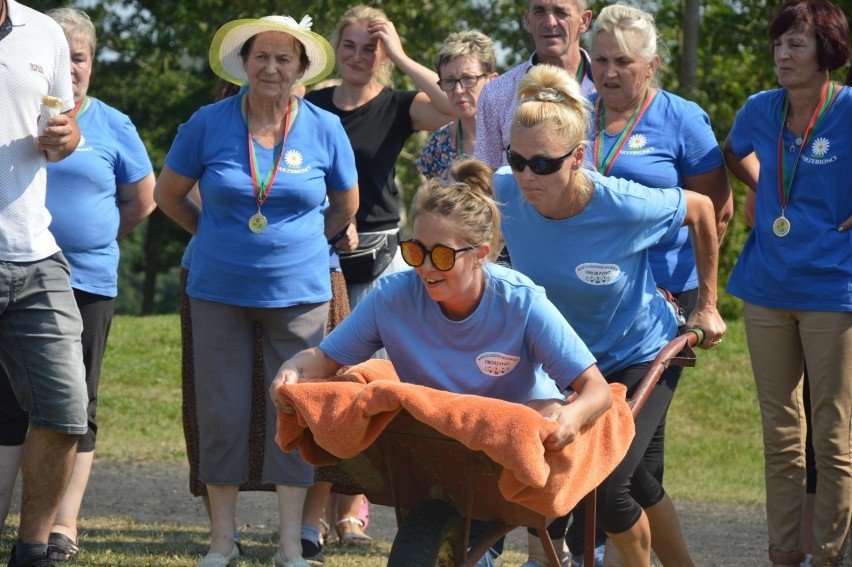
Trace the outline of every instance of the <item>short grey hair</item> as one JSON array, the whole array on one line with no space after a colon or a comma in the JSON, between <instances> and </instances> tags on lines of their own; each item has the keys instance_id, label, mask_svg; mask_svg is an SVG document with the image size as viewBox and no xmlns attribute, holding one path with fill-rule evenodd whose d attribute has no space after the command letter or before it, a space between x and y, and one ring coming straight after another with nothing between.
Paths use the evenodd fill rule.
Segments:
<instances>
[{"instance_id":1,"label":"short grey hair","mask_svg":"<svg viewBox=\"0 0 852 567\"><path fill-rule=\"evenodd\" d=\"M79 34L86 40L90 47L92 58L94 59L96 48L96 32L95 27L89 16L83 11L71 8L58 8L45 12L59 24L67 36L74 33Z\"/></svg>"},{"instance_id":2,"label":"short grey hair","mask_svg":"<svg viewBox=\"0 0 852 567\"><path fill-rule=\"evenodd\" d=\"M496 72L496 58L491 39L481 32L474 30L450 33L439 49L435 57L435 68L440 77L442 66L460 57L466 58L480 63L483 73L489 74Z\"/></svg>"}]
</instances>

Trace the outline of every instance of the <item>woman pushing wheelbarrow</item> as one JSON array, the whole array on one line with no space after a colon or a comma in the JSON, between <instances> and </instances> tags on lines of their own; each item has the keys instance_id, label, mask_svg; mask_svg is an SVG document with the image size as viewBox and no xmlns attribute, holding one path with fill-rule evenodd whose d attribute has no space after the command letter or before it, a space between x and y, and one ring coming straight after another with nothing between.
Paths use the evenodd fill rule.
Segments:
<instances>
[{"instance_id":1,"label":"woman pushing wheelbarrow","mask_svg":"<svg viewBox=\"0 0 852 567\"><path fill-rule=\"evenodd\" d=\"M598 483L620 462L633 435L632 422L622 389L616 397L596 366L594 357L539 287L517 271L490 263L502 247L499 210L491 197L491 171L484 164L470 160L455 164L452 183L432 179L419 189L411 208L413 239L400 243L404 260L416 269L388 276L319 347L301 352L283 364L269 392L282 413L294 410L283 394L287 384L333 376L344 366L363 362L382 346L405 382L455 393L471 394L523 404L539 413L549 425L539 442L548 453L563 449L605 414L620 425L620 441L612 451ZM484 555L480 565L490 565L500 546ZM470 542L488 527L474 522ZM569 389L576 393L568 402L562 392ZM279 445L284 435L279 419Z\"/></svg>"}]
</instances>

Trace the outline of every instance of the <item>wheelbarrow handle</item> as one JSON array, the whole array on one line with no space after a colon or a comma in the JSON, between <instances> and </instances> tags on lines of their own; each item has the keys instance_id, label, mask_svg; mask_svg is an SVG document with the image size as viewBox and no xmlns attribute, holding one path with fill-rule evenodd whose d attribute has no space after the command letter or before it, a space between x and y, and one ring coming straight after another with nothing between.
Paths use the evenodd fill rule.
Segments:
<instances>
[{"instance_id":1,"label":"wheelbarrow handle","mask_svg":"<svg viewBox=\"0 0 852 567\"><path fill-rule=\"evenodd\" d=\"M695 327L685 331L684 334L691 334L695 336L694 341L691 337L688 342L689 346L695 346L702 343L705 338L705 333L702 328Z\"/></svg>"},{"instance_id":2,"label":"wheelbarrow handle","mask_svg":"<svg viewBox=\"0 0 852 567\"><path fill-rule=\"evenodd\" d=\"M665 370L671 365L682 366L694 366L696 357L691 347L700 343L704 340L705 334L701 328L691 328L672 340L664 346L650 365L645 375L636 388L628 402L635 419Z\"/></svg>"}]
</instances>

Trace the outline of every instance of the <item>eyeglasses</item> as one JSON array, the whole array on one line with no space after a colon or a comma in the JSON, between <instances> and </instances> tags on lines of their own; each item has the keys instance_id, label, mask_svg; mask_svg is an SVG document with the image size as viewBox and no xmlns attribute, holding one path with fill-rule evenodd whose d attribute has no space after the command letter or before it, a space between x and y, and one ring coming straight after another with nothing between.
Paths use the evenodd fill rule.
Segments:
<instances>
[{"instance_id":1,"label":"eyeglasses","mask_svg":"<svg viewBox=\"0 0 852 567\"><path fill-rule=\"evenodd\" d=\"M431 250L427 250L421 243L414 240L408 240L400 242L402 257L407 264L413 267L418 267L423 264L427 255L428 255L433 266L438 270L443 271L450 271L454 266L457 254L477 248L477 246L470 246L459 249L454 249L444 245L440 244L435 245Z\"/></svg>"},{"instance_id":2,"label":"eyeglasses","mask_svg":"<svg viewBox=\"0 0 852 567\"><path fill-rule=\"evenodd\" d=\"M483 74L476 76L468 75L464 75L458 79L442 79L436 82L441 90L446 92L450 92L454 90L457 84L461 84L464 89L470 89L475 87L481 78L485 77L487 74Z\"/></svg>"},{"instance_id":3,"label":"eyeglasses","mask_svg":"<svg viewBox=\"0 0 852 567\"><path fill-rule=\"evenodd\" d=\"M561 169L565 160L572 155L579 145L561 156L552 158L536 157L529 159L525 158L519 154L511 151L510 146L506 149L506 157L511 169L519 173L523 171L528 166L533 173L537 175L550 175Z\"/></svg>"}]
</instances>

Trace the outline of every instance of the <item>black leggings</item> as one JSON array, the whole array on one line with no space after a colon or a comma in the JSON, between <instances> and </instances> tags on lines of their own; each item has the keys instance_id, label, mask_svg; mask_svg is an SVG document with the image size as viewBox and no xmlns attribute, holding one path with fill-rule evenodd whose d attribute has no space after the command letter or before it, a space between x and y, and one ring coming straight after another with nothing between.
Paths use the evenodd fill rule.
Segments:
<instances>
[{"instance_id":1,"label":"black leggings","mask_svg":"<svg viewBox=\"0 0 852 567\"><path fill-rule=\"evenodd\" d=\"M647 449L670 405L682 368L678 366L670 366L664 373L635 420L636 433L625 457L612 473L598 488L598 521L607 533L621 533L632 527L639 519L643 509L658 503L665 495L662 485L648 469L644 460ZM608 382L625 384L628 388L628 398L632 396L637 386L648 370L650 363L642 363L627 368L607 377Z\"/></svg>"}]
</instances>

